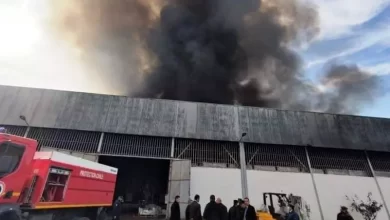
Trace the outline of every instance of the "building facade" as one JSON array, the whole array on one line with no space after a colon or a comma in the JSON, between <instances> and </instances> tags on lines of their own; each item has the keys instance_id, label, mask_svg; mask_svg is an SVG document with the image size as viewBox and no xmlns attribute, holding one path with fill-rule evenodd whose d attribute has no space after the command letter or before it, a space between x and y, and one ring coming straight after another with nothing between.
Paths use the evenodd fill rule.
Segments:
<instances>
[{"instance_id":1,"label":"building facade","mask_svg":"<svg viewBox=\"0 0 390 220\"><path fill-rule=\"evenodd\" d=\"M200 193L203 208L211 193L221 197L227 206L236 198L248 195L256 209L263 205L263 193L268 192L287 193L301 196L307 203L311 219L334 219L341 205L348 206L355 195L364 200L369 193L378 201L385 205L377 219L389 219L390 189L390 120L386 119L269 109L260 108L162 100L143 99L71 92L0 86L0 125L6 127L7 132L39 140L39 148L53 148L95 161L99 155L108 155L134 157L159 158L173 160L191 160L191 165L189 185L191 197ZM21 115L25 116L26 122L20 119ZM362 218L355 214L355 220Z\"/></svg>"}]
</instances>

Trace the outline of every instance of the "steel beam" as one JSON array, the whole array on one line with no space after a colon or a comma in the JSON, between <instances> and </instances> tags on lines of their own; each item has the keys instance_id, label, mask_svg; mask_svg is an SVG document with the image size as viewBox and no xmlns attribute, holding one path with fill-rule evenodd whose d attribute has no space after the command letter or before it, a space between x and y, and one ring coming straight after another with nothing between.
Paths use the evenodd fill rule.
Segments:
<instances>
[{"instance_id":1,"label":"steel beam","mask_svg":"<svg viewBox=\"0 0 390 220\"><path fill-rule=\"evenodd\" d=\"M248 189L247 178L247 174L245 154L245 149L244 144L243 142L239 142L240 163L241 174L241 178L242 198L248 197Z\"/></svg>"},{"instance_id":2,"label":"steel beam","mask_svg":"<svg viewBox=\"0 0 390 220\"><path fill-rule=\"evenodd\" d=\"M171 139L171 148L170 157L173 158L174 158L175 144L175 139L173 136Z\"/></svg>"},{"instance_id":3,"label":"steel beam","mask_svg":"<svg viewBox=\"0 0 390 220\"><path fill-rule=\"evenodd\" d=\"M106 133L102 132L100 136L99 142L98 145L97 153L100 153L101 151L102 146L104 137L104 134Z\"/></svg>"},{"instance_id":4,"label":"steel beam","mask_svg":"<svg viewBox=\"0 0 390 220\"><path fill-rule=\"evenodd\" d=\"M305 150L308 166L310 173L316 197L319 208L320 216L321 216L321 220L324 220L324 217L322 208L318 192L317 186L315 180L314 175L312 171L311 163L308 152L307 146L305 146Z\"/></svg>"},{"instance_id":5,"label":"steel beam","mask_svg":"<svg viewBox=\"0 0 390 220\"><path fill-rule=\"evenodd\" d=\"M390 220L390 216L389 207L388 207L385 199L381 188L376 176L375 171L376 170L374 170L368 155L367 152L368 151L365 151L365 155L370 169L373 177L377 186L378 190L380 194L381 200L382 198L383 204L384 206L389 220Z\"/></svg>"}]
</instances>

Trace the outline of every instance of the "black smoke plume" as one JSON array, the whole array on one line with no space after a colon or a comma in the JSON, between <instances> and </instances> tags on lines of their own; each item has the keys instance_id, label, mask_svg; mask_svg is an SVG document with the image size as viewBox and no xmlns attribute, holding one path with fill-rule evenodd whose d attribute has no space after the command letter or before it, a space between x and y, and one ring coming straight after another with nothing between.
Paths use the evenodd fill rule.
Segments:
<instances>
[{"instance_id":1,"label":"black smoke plume","mask_svg":"<svg viewBox=\"0 0 390 220\"><path fill-rule=\"evenodd\" d=\"M322 87L315 86L303 78L300 58L291 48L313 41L319 31L317 13L313 6L294 0L135 0L67 0L54 2L53 23L61 37L69 40L83 52L87 61L116 81L119 87L126 88L127 95L138 97L156 98L225 104L237 104L253 106L303 110L323 111L337 113L356 113L364 105L371 102L376 95L378 83L376 78L354 66L338 65L329 65L322 79Z\"/></svg>"}]
</instances>

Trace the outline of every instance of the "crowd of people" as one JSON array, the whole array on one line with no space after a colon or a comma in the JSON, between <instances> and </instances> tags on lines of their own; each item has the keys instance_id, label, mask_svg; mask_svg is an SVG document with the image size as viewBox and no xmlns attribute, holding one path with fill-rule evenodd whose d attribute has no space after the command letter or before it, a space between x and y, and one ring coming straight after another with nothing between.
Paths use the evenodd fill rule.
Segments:
<instances>
[{"instance_id":1,"label":"crowd of people","mask_svg":"<svg viewBox=\"0 0 390 220\"><path fill-rule=\"evenodd\" d=\"M195 195L194 200L189 202L186 208L185 213L185 219L188 220L257 220L257 214L255 209L250 203L249 198L234 200L233 206L228 209L222 202L221 198L217 198L213 195L210 196L210 202L206 206L202 216L201 210L201 206L199 203L200 199L200 195ZM170 220L181 220L181 214L179 202L181 197L176 195L175 200L171 206L170 215ZM123 202L123 198L118 196L118 199L114 202L113 207L113 220L120 220L121 206ZM353 220L353 219L349 212L347 207L342 206L337 216L337 220ZM289 204L289 212L285 219L288 220L300 220L299 214L294 211L294 206Z\"/></svg>"},{"instance_id":2,"label":"crowd of people","mask_svg":"<svg viewBox=\"0 0 390 220\"><path fill-rule=\"evenodd\" d=\"M185 211L185 219L188 220L257 220L257 214L255 209L250 203L249 198L234 200L232 208L231 206L227 211L227 207L223 204L221 199L219 198L216 199L214 195L210 195L210 202L206 206L202 215L201 211L201 207L199 203L200 196L195 194L194 201L190 201ZM170 220L181 220L179 201L180 197L176 195L174 202L171 207L171 215ZM337 220L353 220L352 216L349 214L348 210L345 206L341 206L340 212L337 216ZM294 205L289 204L289 211L284 219L289 220L300 220L299 214L294 211Z\"/></svg>"},{"instance_id":3,"label":"crowd of people","mask_svg":"<svg viewBox=\"0 0 390 220\"><path fill-rule=\"evenodd\" d=\"M194 200L189 203L185 211L185 216L186 220L257 220L255 207L251 206L248 198L243 199L234 200L233 206L228 210L226 206L222 202L221 198L217 198L213 195L210 196L210 200L204 209L203 216L201 212L201 207L199 203L200 196L195 194ZM170 220L180 220L180 210L179 201L180 197L176 195L175 201L171 207L171 215Z\"/></svg>"}]
</instances>

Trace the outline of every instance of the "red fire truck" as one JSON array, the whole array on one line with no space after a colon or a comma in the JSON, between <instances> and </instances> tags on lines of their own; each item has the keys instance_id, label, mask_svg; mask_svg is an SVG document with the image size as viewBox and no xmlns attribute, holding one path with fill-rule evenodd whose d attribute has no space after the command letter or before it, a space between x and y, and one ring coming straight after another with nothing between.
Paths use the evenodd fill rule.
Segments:
<instances>
[{"instance_id":1,"label":"red fire truck","mask_svg":"<svg viewBox=\"0 0 390 220\"><path fill-rule=\"evenodd\" d=\"M51 152L37 152L37 141L4 133L0 133L0 219L3 220L37 219L42 220L93 220L98 219L102 215L105 208L111 206L116 182L117 170L118 169L55 151Z\"/></svg>"}]
</instances>

